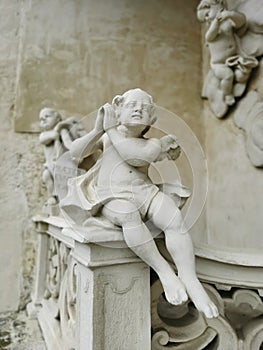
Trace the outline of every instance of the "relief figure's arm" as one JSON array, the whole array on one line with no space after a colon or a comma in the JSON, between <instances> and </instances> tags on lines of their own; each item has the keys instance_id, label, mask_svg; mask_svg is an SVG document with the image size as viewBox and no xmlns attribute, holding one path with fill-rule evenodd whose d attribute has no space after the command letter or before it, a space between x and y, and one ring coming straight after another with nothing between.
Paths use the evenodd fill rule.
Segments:
<instances>
[{"instance_id":1,"label":"relief figure's arm","mask_svg":"<svg viewBox=\"0 0 263 350\"><path fill-rule=\"evenodd\" d=\"M214 41L217 36L219 32L220 24L219 20L216 18L214 18L210 26L205 35L206 40L207 42L211 42Z\"/></svg>"},{"instance_id":2,"label":"relief figure's arm","mask_svg":"<svg viewBox=\"0 0 263 350\"><path fill-rule=\"evenodd\" d=\"M45 131L40 133L39 139L40 143L47 146L49 145L53 142L59 138L59 135L57 131L55 130L48 130L50 131Z\"/></svg>"},{"instance_id":3,"label":"relief figure's arm","mask_svg":"<svg viewBox=\"0 0 263 350\"><path fill-rule=\"evenodd\" d=\"M246 16L242 13L235 11L224 11L222 15L222 20L227 19L228 19L232 20L233 26L237 29L238 29L244 25L246 24Z\"/></svg>"}]
</instances>

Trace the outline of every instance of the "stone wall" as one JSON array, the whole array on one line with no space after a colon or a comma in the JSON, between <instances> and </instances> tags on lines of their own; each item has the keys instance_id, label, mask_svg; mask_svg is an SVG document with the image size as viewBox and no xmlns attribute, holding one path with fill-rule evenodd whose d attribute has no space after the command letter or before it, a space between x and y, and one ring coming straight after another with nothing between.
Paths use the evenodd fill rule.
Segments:
<instances>
[{"instance_id":1,"label":"stone wall","mask_svg":"<svg viewBox=\"0 0 263 350\"><path fill-rule=\"evenodd\" d=\"M240 112L240 101L232 108L224 119L220 120L216 118L210 110L208 102L204 101L204 113L206 154L208 159L209 177L209 186L207 206L207 238L203 241L218 249L227 250L238 253L245 253L250 254L252 261L254 252L260 254L260 248L263 244L262 227L262 221L263 203L262 199L263 193L263 170L252 165L247 154L245 144L246 136L245 132L237 127L234 121L234 114ZM262 99L263 97L263 66L261 61L260 65L254 71L248 85L247 90L242 98L246 96L247 92L257 90ZM207 73L209 65L208 60L208 50L203 42L203 55L204 59L203 64L203 75ZM234 8L238 1L229 1L229 7Z\"/></svg>"},{"instance_id":2,"label":"stone wall","mask_svg":"<svg viewBox=\"0 0 263 350\"><path fill-rule=\"evenodd\" d=\"M209 185L207 209L207 222L208 226L207 237L208 243L215 246L228 247L238 251L242 249L247 252L250 249L257 249L262 246L263 242L262 229L262 221L263 203L262 199L263 193L263 173L262 169L254 167L251 163L246 152L245 143L246 136L244 132L235 125L233 115L238 109L238 104L225 120L219 120L215 118L211 112L206 102L205 105L206 154L208 158L209 176ZM263 98L262 86L263 82L263 70L261 65L254 74L249 86L248 90L257 89Z\"/></svg>"},{"instance_id":3,"label":"stone wall","mask_svg":"<svg viewBox=\"0 0 263 350\"><path fill-rule=\"evenodd\" d=\"M201 141L203 137L202 118L201 119L202 102L200 98L201 74L200 26L196 18L195 10L198 0L177 1L171 0L111 0L107 1L103 0L58 0L36 1L24 0L10 1L2 0L0 5L2 13L0 46L1 94L0 114L1 122L1 208L0 233L1 237L0 254L0 311L14 310L26 302L33 275L35 236L31 219L33 215L40 212L45 196L45 190L41 182L41 168L44 161L37 134L27 133L38 131L38 112L44 106L54 107L68 115L73 114L82 116L90 113L117 94L134 87L140 87L152 94L158 104L176 113L188 123Z\"/></svg>"},{"instance_id":4,"label":"stone wall","mask_svg":"<svg viewBox=\"0 0 263 350\"><path fill-rule=\"evenodd\" d=\"M19 41L20 9L22 2L14 1L1 1L0 7L2 16L0 27L1 32L0 45L0 84L1 88L0 105L0 116L1 122L0 135L1 149L0 156L1 160L0 175L1 179L0 196L0 238L1 242L0 249L0 311L14 310L24 303L27 298L32 274L34 256L35 236L32 229L31 218L34 214L40 211L42 200L43 189L40 178L40 171L43 160L42 152L38 144L37 135L19 134L13 132L14 125L13 114L15 99L15 90L17 67L17 60Z\"/></svg>"}]
</instances>

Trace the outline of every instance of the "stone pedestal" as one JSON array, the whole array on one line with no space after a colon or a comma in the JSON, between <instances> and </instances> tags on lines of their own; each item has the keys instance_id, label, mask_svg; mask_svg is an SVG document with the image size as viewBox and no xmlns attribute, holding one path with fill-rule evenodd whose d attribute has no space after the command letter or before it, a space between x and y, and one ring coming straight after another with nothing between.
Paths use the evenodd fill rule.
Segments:
<instances>
[{"instance_id":1,"label":"stone pedestal","mask_svg":"<svg viewBox=\"0 0 263 350\"><path fill-rule=\"evenodd\" d=\"M86 246L85 247L77 246L74 252L74 257L79 258L81 262L78 266L78 286L77 309L78 316L77 329L78 349L99 349L103 350L110 349L135 349L150 349L150 292L149 269L144 263L135 261L130 255L127 249L115 249L92 245ZM108 256L108 260L104 259Z\"/></svg>"},{"instance_id":2,"label":"stone pedestal","mask_svg":"<svg viewBox=\"0 0 263 350\"><path fill-rule=\"evenodd\" d=\"M97 235L93 233L89 234L89 228L79 230L69 227L63 219L57 217L42 218L36 218L37 225L41 227L40 234L35 291L33 295L33 301L30 306L31 315L37 315L47 346L48 350L68 350L72 349L83 350L110 350L114 349L129 350L150 350L151 339L150 330L151 326L150 313L150 289L149 268L123 244L121 234L117 232L108 236L107 232Z\"/></svg>"}]
</instances>

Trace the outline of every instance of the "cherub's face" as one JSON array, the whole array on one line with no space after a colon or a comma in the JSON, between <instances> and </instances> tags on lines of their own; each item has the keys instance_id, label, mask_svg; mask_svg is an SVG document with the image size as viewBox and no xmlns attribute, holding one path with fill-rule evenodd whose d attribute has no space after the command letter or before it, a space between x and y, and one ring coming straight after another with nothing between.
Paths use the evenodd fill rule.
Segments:
<instances>
[{"instance_id":1,"label":"cherub's face","mask_svg":"<svg viewBox=\"0 0 263 350\"><path fill-rule=\"evenodd\" d=\"M57 124L59 120L55 112L56 111L51 110L44 108L46 109L41 110L39 118L40 120L40 128L43 130L47 131L53 129L56 124Z\"/></svg>"},{"instance_id":2,"label":"cherub's face","mask_svg":"<svg viewBox=\"0 0 263 350\"><path fill-rule=\"evenodd\" d=\"M121 104L118 108L118 116L119 122L123 125L130 126L128 125L134 126L139 125L148 126L152 124L153 120L154 106L150 99L145 93L131 93L125 97Z\"/></svg>"},{"instance_id":3,"label":"cherub's face","mask_svg":"<svg viewBox=\"0 0 263 350\"><path fill-rule=\"evenodd\" d=\"M79 122L73 122L71 128L70 127L70 132L72 135L74 139L85 135L86 134L85 129L84 129L82 124Z\"/></svg>"},{"instance_id":4,"label":"cherub's face","mask_svg":"<svg viewBox=\"0 0 263 350\"><path fill-rule=\"evenodd\" d=\"M218 12L222 10L223 8L222 4L214 2L215 1L204 0L206 1L202 1L199 6L197 11L198 19L202 22L206 21L209 22L211 21L217 16Z\"/></svg>"}]
</instances>

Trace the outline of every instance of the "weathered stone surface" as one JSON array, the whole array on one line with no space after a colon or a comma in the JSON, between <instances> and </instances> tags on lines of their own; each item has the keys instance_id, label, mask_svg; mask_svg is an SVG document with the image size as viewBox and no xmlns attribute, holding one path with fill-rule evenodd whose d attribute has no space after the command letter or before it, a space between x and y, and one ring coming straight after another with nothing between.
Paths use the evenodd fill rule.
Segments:
<instances>
[{"instance_id":1,"label":"weathered stone surface","mask_svg":"<svg viewBox=\"0 0 263 350\"><path fill-rule=\"evenodd\" d=\"M48 105L58 110L85 115L91 112L118 93L139 86L158 98L157 103L182 115L199 132L200 120L191 116L198 115L201 108L201 102L198 96L198 91L200 84L200 66L201 60L199 43L199 25L195 16L196 1L190 0L183 3L170 1L164 3L160 1L124 1L112 0L105 2L98 2L82 0L78 2L49 0L44 2L37 1L31 2L25 0L24 15L21 21L22 29L20 39L19 72L17 81L16 110L16 131L38 131L37 116L41 107Z\"/></svg>"},{"instance_id":2,"label":"weathered stone surface","mask_svg":"<svg viewBox=\"0 0 263 350\"><path fill-rule=\"evenodd\" d=\"M36 320L29 320L25 312L15 313L9 312L0 314L0 349L21 350L45 350L46 348L45 344L42 338L39 326Z\"/></svg>"},{"instance_id":3,"label":"weathered stone surface","mask_svg":"<svg viewBox=\"0 0 263 350\"><path fill-rule=\"evenodd\" d=\"M0 139L1 147L0 158L1 166L0 171L1 183L0 188L1 200L0 254L1 258L0 279L0 311L14 310L18 308L19 303L23 304L28 299L29 287L31 282L34 257L34 246L35 238L31 229L30 219L33 214L41 209L43 187L41 185L40 173L42 156L38 143L37 137L13 133L13 111L15 99L16 61L17 63L18 36L20 20L20 1L2 1L0 5L1 13L3 17L0 26L1 33L0 44L0 85L1 89L0 104Z\"/></svg>"},{"instance_id":4,"label":"weathered stone surface","mask_svg":"<svg viewBox=\"0 0 263 350\"><path fill-rule=\"evenodd\" d=\"M263 204L262 200L263 190L263 186L262 169L257 169L252 166L246 153L245 144L245 135L238 129L234 123L234 109L230 114L228 120L221 121L216 119L209 110L208 106L205 102L204 115L204 120L206 128L206 154L208 159L209 179L209 185L207 207L207 243L218 248L228 247L228 248L238 252L245 252L250 249L254 249L261 253L263 244L262 227L263 223L262 220ZM263 96L262 80L263 74L263 67L262 62L250 82L250 86L249 90L258 90L259 96Z\"/></svg>"}]
</instances>

